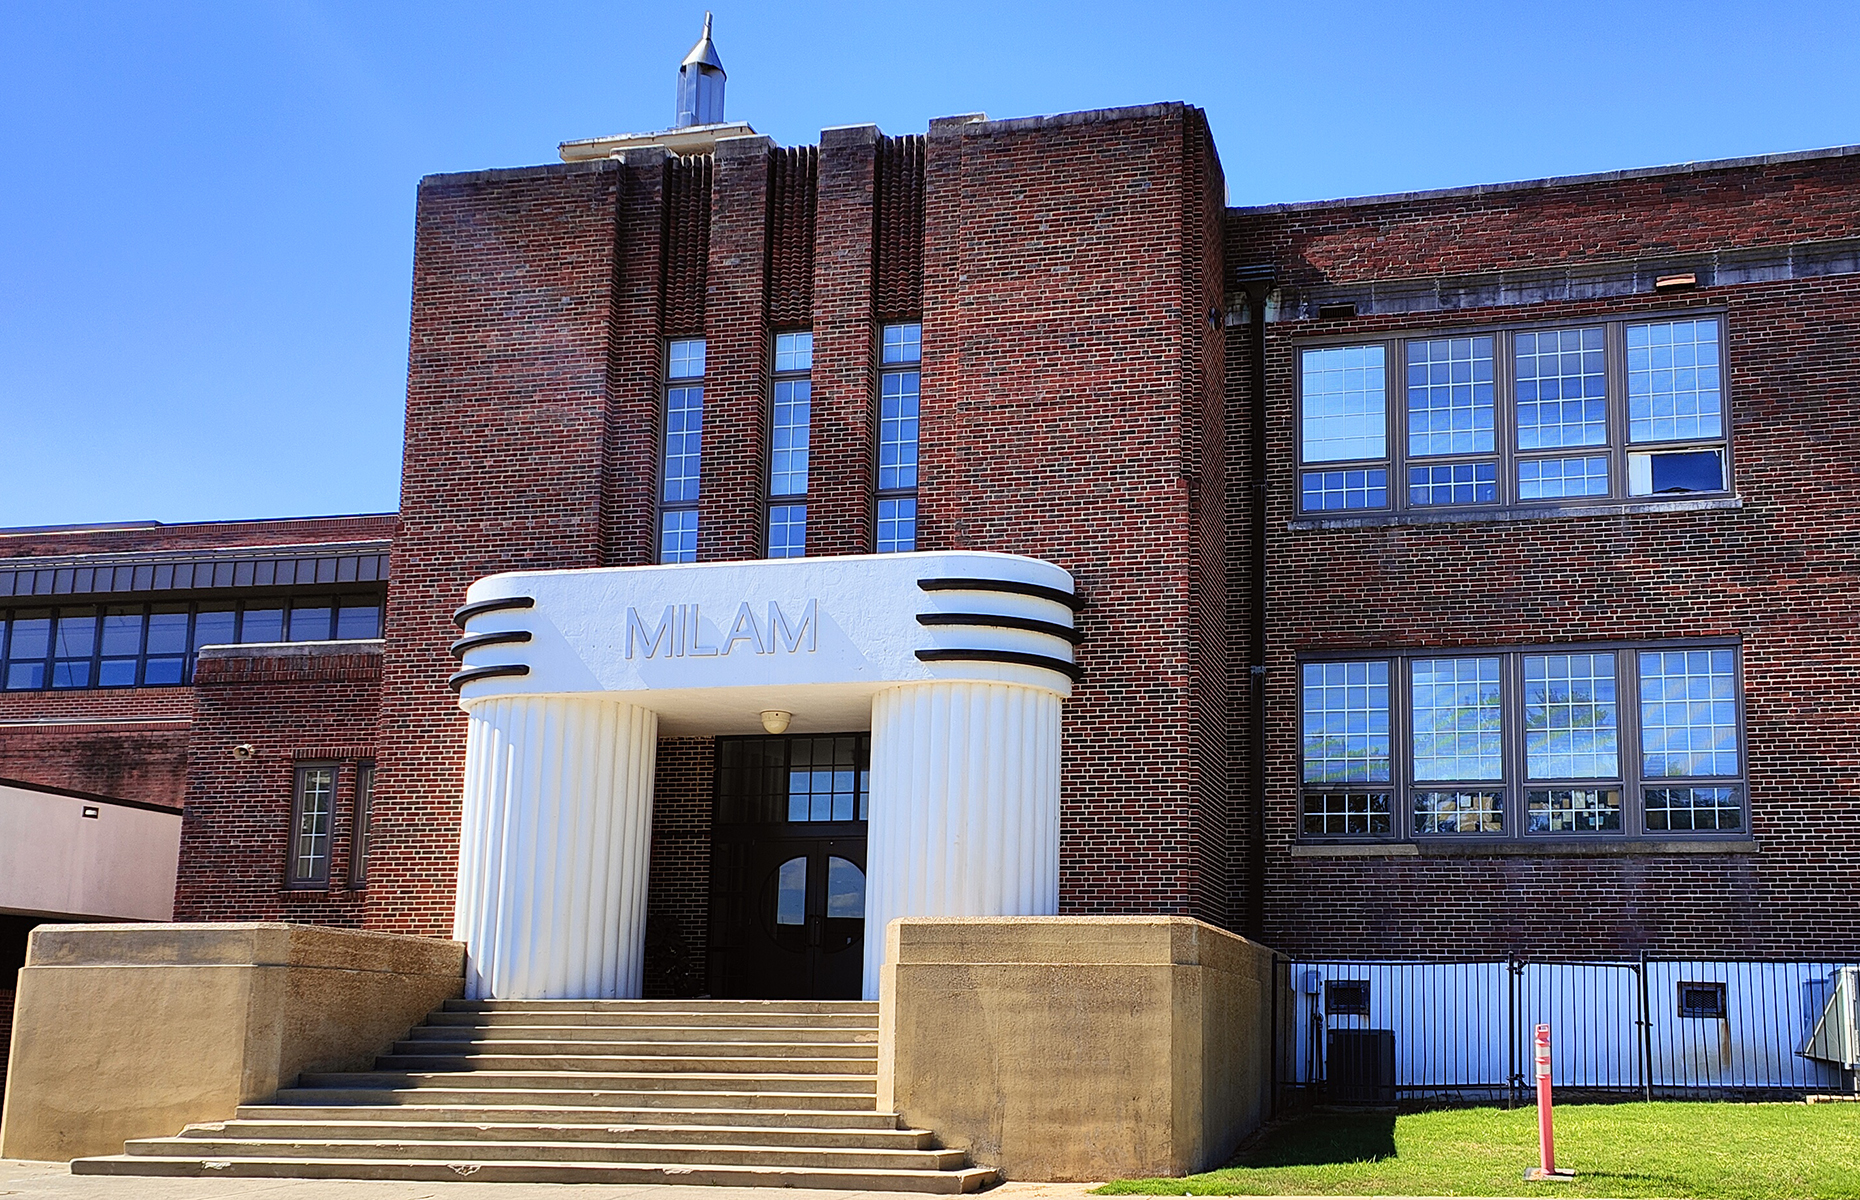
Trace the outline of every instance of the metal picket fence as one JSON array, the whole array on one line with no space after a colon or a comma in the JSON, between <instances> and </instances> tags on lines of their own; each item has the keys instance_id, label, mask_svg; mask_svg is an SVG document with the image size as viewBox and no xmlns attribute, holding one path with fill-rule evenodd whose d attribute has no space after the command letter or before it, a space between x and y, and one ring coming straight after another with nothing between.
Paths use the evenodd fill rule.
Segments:
<instances>
[{"instance_id":1,"label":"metal picket fence","mask_svg":"<svg viewBox=\"0 0 1860 1200\"><path fill-rule=\"evenodd\" d=\"M1629 961L1555 961L1531 959L1279 960L1274 998L1275 1090L1281 1104L1302 1099L1339 1103L1468 1100L1520 1103L1526 1097L1534 1025L1552 1026L1554 1080L1560 1094L1663 1099L1744 1099L1860 1091L1854 1049L1830 1040L1836 1017L1846 1013L1860 969L1850 962L1641 959Z\"/></svg>"}]
</instances>

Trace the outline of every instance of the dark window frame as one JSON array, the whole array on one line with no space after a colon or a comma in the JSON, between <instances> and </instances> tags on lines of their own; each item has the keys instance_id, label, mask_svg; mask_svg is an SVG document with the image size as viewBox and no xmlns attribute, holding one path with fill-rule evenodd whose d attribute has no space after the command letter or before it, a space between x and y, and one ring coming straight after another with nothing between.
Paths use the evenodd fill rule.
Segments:
<instances>
[{"instance_id":1,"label":"dark window frame","mask_svg":"<svg viewBox=\"0 0 1860 1200\"><path fill-rule=\"evenodd\" d=\"M810 499L814 477L812 466L812 396L813 332L810 327L772 330L769 340L770 372L765 428L764 462L761 474L763 495L762 548L764 558L773 557L773 517L776 509L799 506L802 510L802 550L800 554L784 554L784 558L807 557L806 543L811 506ZM777 393L783 383L807 383L809 391L808 456L807 488L798 493L776 494L774 476L775 450L774 446ZM808 367L784 370L779 367L779 346L781 337L803 335L808 338Z\"/></svg>"},{"instance_id":2,"label":"dark window frame","mask_svg":"<svg viewBox=\"0 0 1860 1200\"><path fill-rule=\"evenodd\" d=\"M335 837L335 817L337 794L341 778L341 763L334 760L310 760L293 763L292 798L286 844L285 883L287 890L325 890L329 889ZM304 856L298 847L305 815L306 782L311 773L325 770L329 775L327 806L323 811L325 826L322 836L324 844L319 866L314 867L309 875L300 870Z\"/></svg>"},{"instance_id":3,"label":"dark window frame","mask_svg":"<svg viewBox=\"0 0 1860 1200\"><path fill-rule=\"evenodd\" d=\"M1295 759L1297 841L1306 844L1382 844L1450 845L1670 841L1747 841L1751 836L1749 732L1746 716L1743 648L1740 638L1686 638L1549 643L1310 651L1298 653L1296 664L1298 754ZM1729 650L1732 655L1738 770L1735 776L1660 776L1644 774L1638 655L1642 652L1679 652L1689 650ZM1542 655L1557 656L1614 653L1618 775L1612 779L1531 779L1527 773L1522 659ZM1499 781L1418 781L1413 778L1412 705L1412 663L1417 660L1468 659L1500 657L1502 777ZM1390 779L1386 783L1354 782L1329 784L1304 780L1305 665L1332 662L1386 662L1389 666ZM1645 792L1650 788L1689 786L1736 788L1741 828L1734 830L1661 830L1645 828ZM1619 788L1622 824L1620 830L1528 832L1527 792L1584 788ZM1473 791L1503 792L1503 833L1417 833L1413 805L1416 792ZM1307 796L1386 792L1390 796L1391 830L1385 834L1306 833Z\"/></svg>"},{"instance_id":4,"label":"dark window frame","mask_svg":"<svg viewBox=\"0 0 1860 1200\"><path fill-rule=\"evenodd\" d=\"M821 733L795 733L724 736L717 738L717 755L712 784L713 809L712 824L715 830L759 830L768 836L821 837L850 836L863 833L869 821L871 734L867 731L840 731ZM763 768L770 770L792 770L792 746L796 741L853 738L854 814L850 820L791 820L784 817L778 820L737 819L732 816L729 770L735 769L727 764L726 743L734 746L752 743L785 743L783 766ZM862 800L866 808L866 816L859 815Z\"/></svg>"},{"instance_id":5,"label":"dark window frame","mask_svg":"<svg viewBox=\"0 0 1860 1200\"><path fill-rule=\"evenodd\" d=\"M657 440L654 497L652 562L659 563L696 561L697 542L701 535L701 519L697 517L700 506L707 380L709 360L707 339L700 335L692 337L670 337L661 342L663 355L658 404L659 434ZM698 393L699 425L697 457L698 485L691 497L672 501L665 496L669 476L669 448L672 392L676 389L695 388ZM669 513L692 513L695 523L692 559L666 558L665 527ZM704 369L696 376L673 376L673 346L695 343L702 347Z\"/></svg>"},{"instance_id":6,"label":"dark window frame","mask_svg":"<svg viewBox=\"0 0 1860 1200\"><path fill-rule=\"evenodd\" d=\"M1683 1019L1728 1019L1728 988L1724 981L1678 981L1676 988L1676 1015ZM1706 1004L1688 1003L1688 991L1708 994L1711 998Z\"/></svg>"},{"instance_id":7,"label":"dark window frame","mask_svg":"<svg viewBox=\"0 0 1860 1200\"><path fill-rule=\"evenodd\" d=\"M1725 306L1705 306L1529 321L1520 320L1302 337L1293 341L1295 471L1293 481L1294 520L1463 512L1496 513L1552 511L1607 504L1735 496L1733 393L1730 362L1731 323ZM1717 436L1646 442L1630 442L1626 326L1714 318L1719 324L1721 433ZM1519 450L1516 445L1515 334L1596 327L1605 329L1606 437L1602 445ZM1484 336L1494 338L1494 447L1493 451L1412 456L1408 448L1407 355L1408 343ZM1305 456L1304 423L1305 400L1303 358L1306 350L1378 345L1384 349L1385 454L1377 458L1309 462ZM1716 491L1634 494L1628 492L1628 454L1680 452L1693 448L1721 452L1725 487ZM1607 494L1521 499L1517 471L1520 461L1607 457L1610 487ZM1491 502L1412 504L1408 497L1410 467L1476 464L1496 463L1497 495ZM1383 506L1304 509L1304 476L1310 472L1379 470L1387 471L1387 502Z\"/></svg>"},{"instance_id":8,"label":"dark window frame","mask_svg":"<svg viewBox=\"0 0 1860 1200\"><path fill-rule=\"evenodd\" d=\"M921 480L921 428L923 323L921 317L881 322L877 329L877 388L873 413L873 460L874 502L872 513L874 551L880 553L912 552L917 549L916 510ZM890 376L916 375L919 410L919 439L915 447L919 452L915 478L919 481L908 487L883 487L882 482L882 463L885 379ZM883 507L886 501L899 502L908 501L913 505L911 546L906 550L880 548L879 535ZM913 359L901 359L895 363L885 362L885 336L891 329L916 327L917 356Z\"/></svg>"},{"instance_id":9,"label":"dark window frame","mask_svg":"<svg viewBox=\"0 0 1860 1200\"><path fill-rule=\"evenodd\" d=\"M367 862L371 846L373 783L376 764L369 759L355 763L354 778L351 795L351 828L348 878L350 889L361 890L367 887Z\"/></svg>"},{"instance_id":10,"label":"dark window frame","mask_svg":"<svg viewBox=\"0 0 1860 1200\"><path fill-rule=\"evenodd\" d=\"M115 596L61 598L59 603L0 605L0 692L63 691L113 691L127 688L191 686L198 655L199 619L202 613L230 612L234 617L231 642L210 644L258 644L244 641L244 615L247 609L281 611L281 633L288 640L292 610L300 604L306 609L324 607L330 609L329 630L332 639L338 631L339 611L344 608L374 608L378 614L374 638L334 640L379 640L385 621L385 598L380 591L309 590L232 598L178 594L149 599ZM103 684L102 669L104 661L127 661L129 657L104 654L104 621L110 609L139 608L140 628L134 682ZM87 616L91 623L91 647L87 679L84 685L59 686L56 682L58 624L67 610ZM38 663L44 668L40 684L32 687L8 687L8 679L14 664L12 640L16 618L23 612L46 612L50 619L46 652L36 658L16 660L21 664ZM149 622L157 609L184 608L186 616L185 647L180 655L149 652ZM181 678L172 682L147 681L149 659L182 658Z\"/></svg>"}]
</instances>

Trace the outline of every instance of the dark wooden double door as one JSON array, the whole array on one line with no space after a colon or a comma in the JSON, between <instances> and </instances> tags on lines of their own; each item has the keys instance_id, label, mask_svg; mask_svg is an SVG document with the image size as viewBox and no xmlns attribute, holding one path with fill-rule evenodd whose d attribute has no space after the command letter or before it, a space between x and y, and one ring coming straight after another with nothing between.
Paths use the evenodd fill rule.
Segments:
<instances>
[{"instance_id":1,"label":"dark wooden double door","mask_svg":"<svg viewBox=\"0 0 1860 1200\"><path fill-rule=\"evenodd\" d=\"M866 846L865 795L867 734L720 740L716 820L713 830L710 940L711 994L723 998L790 999L857 999L863 978Z\"/></svg>"}]
</instances>

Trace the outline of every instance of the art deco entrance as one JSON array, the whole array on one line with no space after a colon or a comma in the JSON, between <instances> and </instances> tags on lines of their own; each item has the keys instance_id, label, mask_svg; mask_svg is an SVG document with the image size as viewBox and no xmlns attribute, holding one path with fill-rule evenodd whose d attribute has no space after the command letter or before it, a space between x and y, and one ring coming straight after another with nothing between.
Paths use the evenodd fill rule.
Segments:
<instances>
[{"instance_id":1,"label":"art deco entrance","mask_svg":"<svg viewBox=\"0 0 1860 1200\"><path fill-rule=\"evenodd\" d=\"M869 734L842 734L718 739L712 862L710 993L716 997L774 999L857 999L861 992L866 901L866 833L869 802Z\"/></svg>"}]
</instances>

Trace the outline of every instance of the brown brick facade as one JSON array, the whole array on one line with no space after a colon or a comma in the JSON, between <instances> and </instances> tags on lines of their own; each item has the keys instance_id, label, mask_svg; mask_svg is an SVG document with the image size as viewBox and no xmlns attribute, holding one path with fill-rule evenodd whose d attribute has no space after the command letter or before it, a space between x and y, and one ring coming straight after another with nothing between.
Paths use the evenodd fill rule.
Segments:
<instances>
[{"instance_id":1,"label":"brown brick facade","mask_svg":"<svg viewBox=\"0 0 1860 1200\"><path fill-rule=\"evenodd\" d=\"M601 162L433 177L420 188L401 511L397 516L108 530L0 531L0 558L394 538L384 651L377 656L215 660L194 688L0 694L0 776L156 801L187 795L179 911L186 919L276 916L442 936L450 931L465 720L450 689L452 613L473 581L494 572L655 562L665 340L704 336L708 345L698 558L751 559L764 553L772 335L806 327L815 334L807 552L857 555L873 548L878 327L891 320L924 322L919 548L1028 553L1071 570L1083 598L1082 683L1064 711L1061 910L1186 913L1262 934L1298 954L1860 953L1853 854L1860 845L1860 703L1851 446L1860 436L1859 155L1850 153L1334 203L1227 210L1220 163L1200 110L1174 104L1016 121L949 118L906 138L851 125L797 149L746 136L685 159L649 147ZM1753 852L1312 857L1298 844L1298 655L1327 650L1487 646L1722 635L1742 641ZM1724 314L1737 505L1481 522L1303 527L1298 518L1294 370L1300 339L1697 309ZM705 985L714 741L680 736L659 743L649 906L648 994L675 995ZM331 888L311 894L282 888L292 763L320 753L341 765ZM346 888L355 762L378 759L370 888ZM1239 273L1259 266L1276 280L1265 308L1263 426L1254 416L1252 323ZM1267 629L1265 762L1250 751L1251 624L1262 611ZM1654 278L1696 271L1699 289L1657 295ZM1354 302L1363 316L1319 320L1319 305ZM1263 873L1248 868L1254 837L1267 846Z\"/></svg>"}]
</instances>

